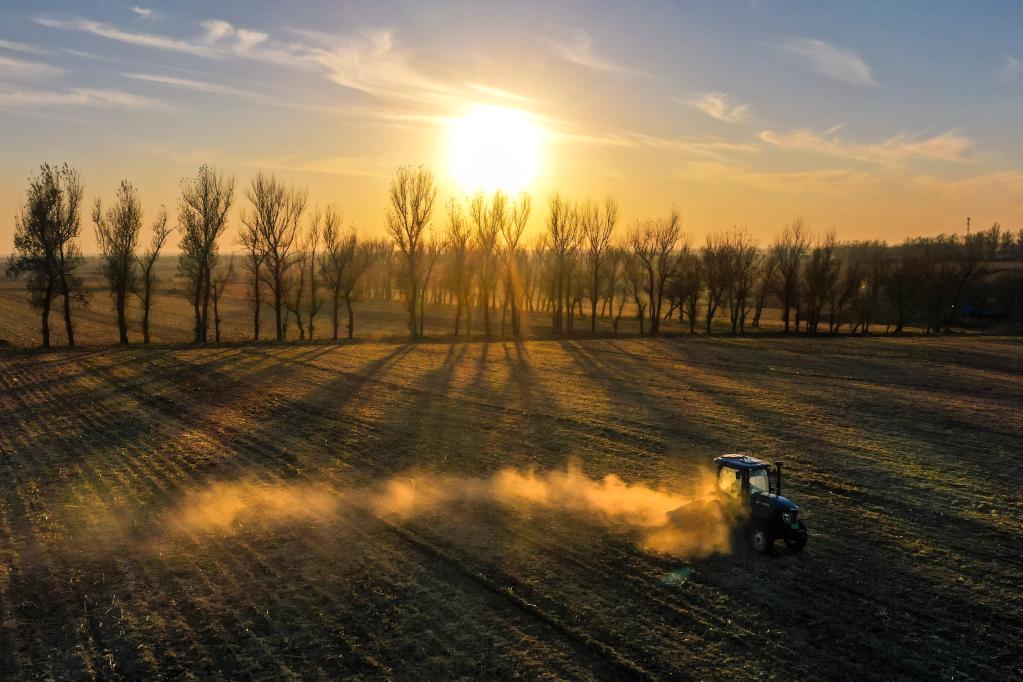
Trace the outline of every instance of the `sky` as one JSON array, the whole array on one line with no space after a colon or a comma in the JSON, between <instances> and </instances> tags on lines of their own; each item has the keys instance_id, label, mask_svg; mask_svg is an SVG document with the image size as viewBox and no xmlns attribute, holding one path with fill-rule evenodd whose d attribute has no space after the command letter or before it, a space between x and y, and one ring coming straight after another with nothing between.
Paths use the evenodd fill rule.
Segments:
<instances>
[{"instance_id":1,"label":"sky","mask_svg":"<svg viewBox=\"0 0 1023 682\"><path fill-rule=\"evenodd\" d=\"M541 168L527 188L534 198L533 233L542 229L548 199L557 190L571 200L617 198L623 227L678 206L693 240L741 225L764 243L796 217L818 233L834 229L841 239L887 239L963 231L969 215L975 230L997 221L1009 229L1023 227L1023 135L1019 126L1023 89L1023 7L1016 3L719 1L575 2L244 2L3 1L0 19L0 252L8 252L27 177L44 162L73 164L82 174L87 202L112 199L122 177L138 187L149 218L165 203L174 221L179 183L205 162L238 179L236 210L245 206L244 187L260 169L309 190L310 204L335 203L362 234L382 235L388 178L402 164L424 164L438 177L441 202L464 195L450 168L452 124L482 104L524 111L543 132ZM82 244L87 253L95 247L91 221L83 214ZM236 209L226 249L235 242Z\"/></svg>"}]
</instances>

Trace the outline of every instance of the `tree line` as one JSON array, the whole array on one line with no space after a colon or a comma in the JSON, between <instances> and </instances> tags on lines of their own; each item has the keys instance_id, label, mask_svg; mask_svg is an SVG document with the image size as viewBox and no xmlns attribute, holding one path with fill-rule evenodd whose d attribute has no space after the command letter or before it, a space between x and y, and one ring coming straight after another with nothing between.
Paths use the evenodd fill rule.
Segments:
<instances>
[{"instance_id":1,"label":"tree line","mask_svg":"<svg viewBox=\"0 0 1023 682\"><path fill-rule=\"evenodd\" d=\"M316 338L318 319L328 316L331 338L348 337L355 334L354 302L360 299L402 300L411 338L423 336L426 303L452 305L454 337L472 333L474 320L484 336L521 336L523 313L549 314L551 335L573 335L585 322L592 334L602 318L616 334L625 315L634 317L642 334L660 335L663 322L675 319L691 333L710 333L716 320L736 335L760 326L766 308L779 308L784 332L868 334L883 324L887 332L902 333L910 324L935 333L985 318L1023 319L1023 277L1019 268L998 268L998 261L1023 258L1023 230L1014 233L997 226L974 234L915 238L893 246L881 241L839 242L833 232L814 234L799 220L785 226L770 244L761 245L742 227L708 235L700 244L684 230L679 209L621 228L616 200L572 202L555 193L546 206L543 231L528 244L522 240L534 207L531 195L476 192L463 199L452 198L437 211L438 184L425 167L400 167L389 184L385 239L363 239L335 205L309 207L307 192L260 171L241 192L239 256L222 254L230 212L236 201L236 181L207 165L180 183L176 231L169 228L166 208L157 211L149 244L139 251L144 219L136 187L122 180L109 207L97 198L91 212L100 258L100 271L110 292L121 344L128 344L128 302L133 295L140 303L143 343L149 343L157 259L173 230L179 235L177 270L193 313L193 341L221 340L221 298L230 281L242 277L252 305L252 339L260 340L264 305L272 309L275 340ZM79 270L83 260L79 243L83 188L79 173L68 166L43 165L28 181L24 204L15 221L14 252L6 269L10 276L24 275L31 303L41 311L42 346L50 346L49 316L55 301L60 303L69 346L75 344L72 310L87 300Z\"/></svg>"}]
</instances>

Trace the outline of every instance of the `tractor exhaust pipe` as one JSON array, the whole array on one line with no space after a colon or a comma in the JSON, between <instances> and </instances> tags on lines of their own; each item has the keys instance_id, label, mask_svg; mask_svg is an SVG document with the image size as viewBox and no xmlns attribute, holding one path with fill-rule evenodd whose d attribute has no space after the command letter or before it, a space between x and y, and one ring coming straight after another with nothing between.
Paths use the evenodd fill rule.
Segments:
<instances>
[{"instance_id":1,"label":"tractor exhaust pipe","mask_svg":"<svg viewBox=\"0 0 1023 682\"><path fill-rule=\"evenodd\" d=\"M782 488L782 461L775 461L776 473L776 494L781 496Z\"/></svg>"}]
</instances>

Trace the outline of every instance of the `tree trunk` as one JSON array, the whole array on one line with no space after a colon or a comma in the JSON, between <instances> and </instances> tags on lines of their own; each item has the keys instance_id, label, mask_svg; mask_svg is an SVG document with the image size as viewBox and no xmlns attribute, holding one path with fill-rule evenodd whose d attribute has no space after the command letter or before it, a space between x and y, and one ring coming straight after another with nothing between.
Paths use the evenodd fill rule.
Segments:
<instances>
[{"instance_id":1,"label":"tree trunk","mask_svg":"<svg viewBox=\"0 0 1023 682\"><path fill-rule=\"evenodd\" d=\"M204 343L208 341L208 332L209 310L210 297L211 275L212 268L208 266L204 269L203 296L201 323L201 341Z\"/></svg>"},{"instance_id":2,"label":"tree trunk","mask_svg":"<svg viewBox=\"0 0 1023 682\"><path fill-rule=\"evenodd\" d=\"M69 348L75 346L74 332L71 317L70 294L68 285L66 280L66 276L62 272L61 280L64 308L63 314L64 318Z\"/></svg>"},{"instance_id":3,"label":"tree trunk","mask_svg":"<svg viewBox=\"0 0 1023 682\"><path fill-rule=\"evenodd\" d=\"M350 296L345 295L345 302L347 310L348 320L348 324L347 331L348 339L352 339L354 334L354 315Z\"/></svg>"},{"instance_id":4,"label":"tree trunk","mask_svg":"<svg viewBox=\"0 0 1023 682\"><path fill-rule=\"evenodd\" d=\"M116 297L116 304L118 320L119 342L122 345L128 345L129 342L127 332L126 309L126 298L127 292L122 289L118 289Z\"/></svg>"},{"instance_id":5,"label":"tree trunk","mask_svg":"<svg viewBox=\"0 0 1023 682\"><path fill-rule=\"evenodd\" d=\"M142 304L143 308L142 324L143 340L144 344L150 344L149 322L149 318L151 303L151 274L147 271L144 276Z\"/></svg>"},{"instance_id":6,"label":"tree trunk","mask_svg":"<svg viewBox=\"0 0 1023 682\"><path fill-rule=\"evenodd\" d=\"M43 302L42 315L42 346L49 349L50 343L50 335L49 318L53 295L53 284L52 277L48 277L47 286Z\"/></svg>"},{"instance_id":7,"label":"tree trunk","mask_svg":"<svg viewBox=\"0 0 1023 682\"><path fill-rule=\"evenodd\" d=\"M333 340L338 340L339 320L339 291L334 289L333 294L332 317L332 336Z\"/></svg>"},{"instance_id":8,"label":"tree trunk","mask_svg":"<svg viewBox=\"0 0 1023 682\"><path fill-rule=\"evenodd\" d=\"M282 318L282 277L278 274L274 272L274 289L275 321L276 338L279 342L284 339L284 328Z\"/></svg>"},{"instance_id":9,"label":"tree trunk","mask_svg":"<svg viewBox=\"0 0 1023 682\"><path fill-rule=\"evenodd\" d=\"M410 285L410 293L407 305L409 317L409 328L411 337L416 338L418 334L417 312L418 296L418 286L413 275Z\"/></svg>"},{"instance_id":10,"label":"tree trunk","mask_svg":"<svg viewBox=\"0 0 1023 682\"><path fill-rule=\"evenodd\" d=\"M254 288L254 330L253 341L259 341L260 331L261 298L259 282L259 274L257 269L255 277Z\"/></svg>"}]
</instances>

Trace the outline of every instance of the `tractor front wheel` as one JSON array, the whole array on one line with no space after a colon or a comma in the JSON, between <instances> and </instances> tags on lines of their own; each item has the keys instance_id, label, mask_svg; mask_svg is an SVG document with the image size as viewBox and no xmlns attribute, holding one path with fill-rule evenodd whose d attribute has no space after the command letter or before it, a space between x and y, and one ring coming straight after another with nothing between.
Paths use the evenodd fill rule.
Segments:
<instances>
[{"instance_id":1,"label":"tractor front wheel","mask_svg":"<svg viewBox=\"0 0 1023 682\"><path fill-rule=\"evenodd\" d=\"M807 542L807 533L805 531L797 533L794 533L785 537L784 541L786 545L792 552L797 553L803 550Z\"/></svg>"},{"instance_id":2,"label":"tractor front wheel","mask_svg":"<svg viewBox=\"0 0 1023 682\"><path fill-rule=\"evenodd\" d=\"M773 552L774 539L764 528L753 528L750 537L750 543L753 549L759 553L769 555Z\"/></svg>"}]
</instances>

